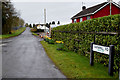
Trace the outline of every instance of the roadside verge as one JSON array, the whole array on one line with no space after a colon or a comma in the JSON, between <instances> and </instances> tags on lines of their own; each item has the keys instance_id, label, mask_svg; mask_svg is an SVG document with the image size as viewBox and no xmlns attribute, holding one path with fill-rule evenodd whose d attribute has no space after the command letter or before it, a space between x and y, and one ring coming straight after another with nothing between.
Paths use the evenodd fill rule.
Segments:
<instances>
[{"instance_id":1,"label":"roadside verge","mask_svg":"<svg viewBox=\"0 0 120 80\"><path fill-rule=\"evenodd\" d=\"M48 44L47 42L43 41L41 41L41 43L43 46L46 52L49 57L54 63L61 72L68 78L76 79L87 78L92 78L92 80L102 79L103 80L105 79L106 80L106 79L111 80L116 80L114 75L113 77L112 77L108 75L108 68L103 66L102 64L97 63L96 62L94 66L90 66L89 61L90 60L86 57L81 55L79 55L75 53L70 51L66 52L67 51L62 51L56 50L57 48L57 44Z\"/></svg>"},{"instance_id":2,"label":"roadside verge","mask_svg":"<svg viewBox=\"0 0 120 80\"><path fill-rule=\"evenodd\" d=\"M26 27L23 27L15 31L11 34L0 35L0 39L5 39L17 36L24 32L26 29Z\"/></svg>"}]
</instances>

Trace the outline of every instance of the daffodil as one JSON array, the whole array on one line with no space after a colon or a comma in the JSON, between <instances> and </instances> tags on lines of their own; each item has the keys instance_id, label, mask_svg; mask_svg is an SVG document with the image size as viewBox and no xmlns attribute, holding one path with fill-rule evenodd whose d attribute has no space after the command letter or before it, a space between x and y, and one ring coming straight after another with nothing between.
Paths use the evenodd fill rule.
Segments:
<instances>
[{"instance_id":1,"label":"daffodil","mask_svg":"<svg viewBox=\"0 0 120 80\"><path fill-rule=\"evenodd\" d=\"M56 41L56 43L65 43L62 41Z\"/></svg>"},{"instance_id":2,"label":"daffodil","mask_svg":"<svg viewBox=\"0 0 120 80\"><path fill-rule=\"evenodd\" d=\"M50 39L52 38L47 38Z\"/></svg>"}]
</instances>

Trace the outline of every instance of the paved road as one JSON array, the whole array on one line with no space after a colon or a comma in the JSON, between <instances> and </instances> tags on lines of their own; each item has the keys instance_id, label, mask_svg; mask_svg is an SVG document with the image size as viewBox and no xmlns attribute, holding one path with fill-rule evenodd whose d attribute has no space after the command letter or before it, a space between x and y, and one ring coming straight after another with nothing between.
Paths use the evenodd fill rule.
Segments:
<instances>
[{"instance_id":1,"label":"paved road","mask_svg":"<svg viewBox=\"0 0 120 80\"><path fill-rule=\"evenodd\" d=\"M19 36L14 38L3 40L3 45L2 43L3 48L2 57L3 63L2 63L3 65L3 69L2 67L3 73L2 71L3 78L65 78L65 77L55 66L52 62L47 56L41 44L40 43L40 39L32 35L29 28L27 28L25 32L24 32Z\"/></svg>"}]
</instances>

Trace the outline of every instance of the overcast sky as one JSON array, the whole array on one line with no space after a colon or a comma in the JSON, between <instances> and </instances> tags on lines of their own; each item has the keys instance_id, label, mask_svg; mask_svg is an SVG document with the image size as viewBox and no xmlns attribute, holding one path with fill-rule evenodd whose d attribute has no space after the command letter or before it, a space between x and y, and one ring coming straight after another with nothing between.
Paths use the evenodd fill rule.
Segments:
<instances>
[{"instance_id":1,"label":"overcast sky","mask_svg":"<svg viewBox=\"0 0 120 80\"><path fill-rule=\"evenodd\" d=\"M84 4L87 8L93 6L97 4L99 4L108 0L11 0L13 3L16 9L16 10L20 12L21 16L25 21L25 22L30 23L44 23L44 9L46 9L46 13L47 21L48 23L54 21L56 22L59 21L62 23L60 24L66 24L71 23L71 19L70 18L82 10L82 2L84 2ZM115 2L119 2L120 0L112 0Z\"/></svg>"}]
</instances>

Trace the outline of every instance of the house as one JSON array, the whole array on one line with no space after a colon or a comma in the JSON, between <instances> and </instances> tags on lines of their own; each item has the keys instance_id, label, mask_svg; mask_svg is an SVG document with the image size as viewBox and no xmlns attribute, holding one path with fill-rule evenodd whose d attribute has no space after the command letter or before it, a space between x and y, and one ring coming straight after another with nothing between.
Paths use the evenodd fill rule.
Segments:
<instances>
[{"instance_id":1,"label":"house","mask_svg":"<svg viewBox=\"0 0 120 80\"><path fill-rule=\"evenodd\" d=\"M92 7L86 9L86 7L84 6L82 7L82 11L77 14L70 19L72 19L72 23L81 22L89 19L101 17L110 15L111 13L111 15L120 14L120 5L114 2L109 0L109 1L96 5Z\"/></svg>"},{"instance_id":2,"label":"house","mask_svg":"<svg viewBox=\"0 0 120 80\"><path fill-rule=\"evenodd\" d=\"M36 25L37 29L45 30L46 29L50 29L47 27L45 27L45 24L38 24Z\"/></svg>"},{"instance_id":3,"label":"house","mask_svg":"<svg viewBox=\"0 0 120 80\"><path fill-rule=\"evenodd\" d=\"M60 24L51 24L50 27L53 28L60 26Z\"/></svg>"}]
</instances>

